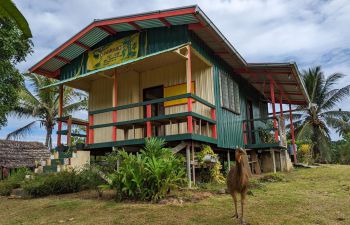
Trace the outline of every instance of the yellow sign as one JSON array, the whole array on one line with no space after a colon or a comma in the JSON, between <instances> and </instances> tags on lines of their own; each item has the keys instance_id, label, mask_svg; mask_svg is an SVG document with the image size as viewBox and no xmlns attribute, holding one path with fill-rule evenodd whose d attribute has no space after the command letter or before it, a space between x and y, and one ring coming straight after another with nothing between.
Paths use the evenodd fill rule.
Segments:
<instances>
[{"instance_id":1,"label":"yellow sign","mask_svg":"<svg viewBox=\"0 0 350 225\"><path fill-rule=\"evenodd\" d=\"M100 47L96 49L89 52L88 55L87 66L87 70L90 71L99 69L124 62L138 57L139 45L139 33L132 35L118 40Z\"/></svg>"},{"instance_id":2,"label":"yellow sign","mask_svg":"<svg viewBox=\"0 0 350 225\"><path fill-rule=\"evenodd\" d=\"M176 96L177 95L186 94L187 92L187 86L185 82L184 84L180 84L172 86L166 87L164 89L164 97ZM185 97L184 99L180 99L164 102L164 106L166 107L171 106L185 104L187 103L187 99ZM192 92L194 95L195 91L195 83L196 82L192 81ZM193 99L192 101L194 102Z\"/></svg>"}]
</instances>

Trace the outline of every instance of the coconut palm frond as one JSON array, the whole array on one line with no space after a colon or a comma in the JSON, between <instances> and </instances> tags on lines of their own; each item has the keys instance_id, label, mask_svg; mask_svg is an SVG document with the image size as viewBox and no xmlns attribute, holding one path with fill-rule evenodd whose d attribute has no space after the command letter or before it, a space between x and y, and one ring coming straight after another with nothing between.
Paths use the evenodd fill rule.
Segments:
<instances>
[{"instance_id":1,"label":"coconut palm frond","mask_svg":"<svg viewBox=\"0 0 350 225\"><path fill-rule=\"evenodd\" d=\"M339 82L339 80L345 76L344 74L340 73L334 73L330 75L329 75L326 80L325 83L324 87L323 92L327 92L331 90L332 86L338 82Z\"/></svg>"},{"instance_id":2,"label":"coconut palm frond","mask_svg":"<svg viewBox=\"0 0 350 225\"><path fill-rule=\"evenodd\" d=\"M80 110L84 110L87 109L87 99L83 99L83 100L76 102L73 103L63 107L63 111L68 114L70 114L72 112Z\"/></svg>"},{"instance_id":3,"label":"coconut palm frond","mask_svg":"<svg viewBox=\"0 0 350 225\"><path fill-rule=\"evenodd\" d=\"M321 105L320 109L325 110L329 110L333 108L336 104L337 103L344 99L344 98L349 96L350 92L350 85L348 85L342 88L337 91L331 96L322 104Z\"/></svg>"},{"instance_id":4,"label":"coconut palm frond","mask_svg":"<svg viewBox=\"0 0 350 225\"><path fill-rule=\"evenodd\" d=\"M320 116L324 118L342 118L340 119L350 118L350 111L329 111L321 113L320 112Z\"/></svg>"},{"instance_id":5,"label":"coconut palm frond","mask_svg":"<svg viewBox=\"0 0 350 225\"><path fill-rule=\"evenodd\" d=\"M12 140L10 139L17 140L24 137L28 134L29 134L32 129L37 121L33 121L28 124L10 133L6 136L6 140Z\"/></svg>"}]
</instances>

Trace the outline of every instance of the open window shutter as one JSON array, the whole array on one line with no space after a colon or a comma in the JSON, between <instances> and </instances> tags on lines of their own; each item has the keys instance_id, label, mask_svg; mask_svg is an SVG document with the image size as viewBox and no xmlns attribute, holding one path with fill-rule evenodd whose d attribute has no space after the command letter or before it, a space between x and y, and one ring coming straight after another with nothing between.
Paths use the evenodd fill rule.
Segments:
<instances>
[{"instance_id":1,"label":"open window shutter","mask_svg":"<svg viewBox=\"0 0 350 225\"><path fill-rule=\"evenodd\" d=\"M221 82L222 98L222 106L228 108L229 106L228 102L229 97L228 90L228 80L226 75L222 74L221 75Z\"/></svg>"},{"instance_id":2,"label":"open window shutter","mask_svg":"<svg viewBox=\"0 0 350 225\"><path fill-rule=\"evenodd\" d=\"M234 83L234 88L235 104L235 109L234 107L235 112L240 113L240 102L239 91L239 87L237 83L235 81Z\"/></svg>"},{"instance_id":3,"label":"open window shutter","mask_svg":"<svg viewBox=\"0 0 350 225\"><path fill-rule=\"evenodd\" d=\"M234 111L235 109L235 103L234 86L234 81L230 78L228 78L228 96L229 104L228 108Z\"/></svg>"}]
</instances>

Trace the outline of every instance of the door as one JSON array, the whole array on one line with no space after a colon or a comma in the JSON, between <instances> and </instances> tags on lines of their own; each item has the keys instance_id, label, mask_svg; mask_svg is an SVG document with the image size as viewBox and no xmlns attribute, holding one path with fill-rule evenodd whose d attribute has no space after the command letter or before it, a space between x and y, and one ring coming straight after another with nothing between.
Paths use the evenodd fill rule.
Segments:
<instances>
[{"instance_id":1,"label":"door","mask_svg":"<svg viewBox=\"0 0 350 225\"><path fill-rule=\"evenodd\" d=\"M255 140L254 123L253 105L253 104L251 100L247 100L247 109L248 127L248 143L253 144L257 143L256 142Z\"/></svg>"},{"instance_id":2,"label":"door","mask_svg":"<svg viewBox=\"0 0 350 225\"><path fill-rule=\"evenodd\" d=\"M155 100L156 99L164 98L164 88L161 84L161 86L152 87L144 89L143 90L143 101ZM156 104L152 104L151 107L151 115L152 117L156 116L160 116L165 114L164 103L158 103ZM160 126L152 126L152 136L164 136L165 134L165 129L163 125L158 125ZM144 117L146 117L146 106L144 106ZM146 136L146 131L145 129L144 135Z\"/></svg>"}]
</instances>

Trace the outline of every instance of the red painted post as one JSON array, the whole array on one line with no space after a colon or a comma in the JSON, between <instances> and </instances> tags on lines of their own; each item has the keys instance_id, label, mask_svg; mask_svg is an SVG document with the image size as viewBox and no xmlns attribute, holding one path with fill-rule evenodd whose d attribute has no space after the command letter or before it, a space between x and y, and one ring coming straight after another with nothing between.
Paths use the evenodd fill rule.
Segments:
<instances>
[{"instance_id":1,"label":"red painted post","mask_svg":"<svg viewBox=\"0 0 350 225\"><path fill-rule=\"evenodd\" d=\"M63 92L64 90L63 85L60 85L59 88L59 106L58 115L59 119L58 124L58 131L57 142L57 146L60 146L61 144L61 133L60 133L62 129L62 123L61 119L63 114Z\"/></svg>"},{"instance_id":2,"label":"red painted post","mask_svg":"<svg viewBox=\"0 0 350 225\"><path fill-rule=\"evenodd\" d=\"M187 46L188 54L187 60L186 63L186 79L187 93L192 93L192 79L191 60L191 50L190 46ZM189 133L193 133L193 120L192 116L187 116L187 132ZM188 112L192 112L192 98L188 98L187 101L187 110Z\"/></svg>"},{"instance_id":3,"label":"red painted post","mask_svg":"<svg viewBox=\"0 0 350 225\"><path fill-rule=\"evenodd\" d=\"M116 72L114 70L114 75L113 92L113 107L117 107L117 76ZM113 141L117 141L117 126L113 126L112 131L112 139ZM116 108L113 112L112 117L113 115L113 123L116 123L117 121L117 110Z\"/></svg>"},{"instance_id":4,"label":"red painted post","mask_svg":"<svg viewBox=\"0 0 350 225\"><path fill-rule=\"evenodd\" d=\"M272 81L270 79L270 92L272 107L273 115L274 119L273 117L273 123L275 130L275 141L278 142L278 138L277 121L276 116L275 101L274 86Z\"/></svg>"},{"instance_id":5,"label":"red painted post","mask_svg":"<svg viewBox=\"0 0 350 225\"><path fill-rule=\"evenodd\" d=\"M289 104L289 108L290 120L290 125L292 140L292 144L294 156L294 163L297 163L297 157L296 153L297 155L296 151L295 140L294 128L292 116L291 104Z\"/></svg>"},{"instance_id":6,"label":"red painted post","mask_svg":"<svg viewBox=\"0 0 350 225\"><path fill-rule=\"evenodd\" d=\"M242 127L243 133L244 143L246 146L247 142L247 138L246 127L246 123L247 122L243 121L243 129Z\"/></svg>"},{"instance_id":7,"label":"red painted post","mask_svg":"<svg viewBox=\"0 0 350 225\"><path fill-rule=\"evenodd\" d=\"M89 132L89 144L93 144L94 142L94 129L90 127L94 125L94 118L93 114L90 114L89 117L89 127L90 125Z\"/></svg>"},{"instance_id":8,"label":"red painted post","mask_svg":"<svg viewBox=\"0 0 350 225\"><path fill-rule=\"evenodd\" d=\"M217 129L216 124L213 124L212 127L212 137L216 139L217 137ZM212 108L211 111L211 117L215 122L216 120L216 112L215 108Z\"/></svg>"},{"instance_id":9,"label":"red painted post","mask_svg":"<svg viewBox=\"0 0 350 225\"><path fill-rule=\"evenodd\" d=\"M282 97L281 92L280 95L280 113L281 119L283 116L283 110Z\"/></svg>"},{"instance_id":10,"label":"red painted post","mask_svg":"<svg viewBox=\"0 0 350 225\"><path fill-rule=\"evenodd\" d=\"M153 135L152 134L151 122L149 121L146 122L147 132L147 138L149 138ZM146 107L146 116L147 118L151 118L152 114L151 116L151 104L148 104Z\"/></svg>"},{"instance_id":11,"label":"red painted post","mask_svg":"<svg viewBox=\"0 0 350 225\"><path fill-rule=\"evenodd\" d=\"M86 127L86 139L85 140L86 144L89 144L89 123Z\"/></svg>"}]
</instances>

